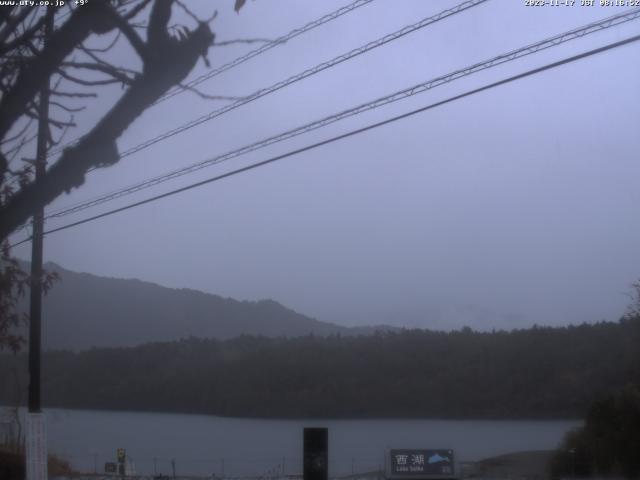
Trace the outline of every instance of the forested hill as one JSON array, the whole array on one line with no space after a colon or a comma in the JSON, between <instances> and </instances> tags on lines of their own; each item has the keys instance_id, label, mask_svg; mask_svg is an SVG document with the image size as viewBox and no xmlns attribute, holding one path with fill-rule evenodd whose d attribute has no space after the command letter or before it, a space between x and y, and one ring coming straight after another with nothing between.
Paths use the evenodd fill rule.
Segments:
<instances>
[{"instance_id":1,"label":"forested hill","mask_svg":"<svg viewBox=\"0 0 640 480\"><path fill-rule=\"evenodd\" d=\"M58 349L81 350L93 347L109 347L132 346L151 341L169 341L192 336L207 338L227 339L243 334L271 336L298 336L312 333L316 335L369 333L373 328L351 329L327 322L322 322L296 312L272 300L252 301L241 301L188 289L173 289L138 280L109 278L67 270L50 262L44 267L51 272L57 272L60 278L44 299L43 318L43 343L45 349ZM23 298L21 309L28 309L28 296Z\"/></svg>"},{"instance_id":2,"label":"forested hill","mask_svg":"<svg viewBox=\"0 0 640 480\"><path fill-rule=\"evenodd\" d=\"M598 396L617 391L629 383L640 384L640 318L617 322L559 328L536 328L509 332L479 333L467 329L448 333L415 330L356 337L332 336L326 338L315 336L286 339L245 336L225 341L193 339L176 342L147 344L133 348L95 349L81 353L51 352L43 356L43 397L45 405L58 407L204 413L232 416L287 417L409 417L527 418L582 417L591 401ZM13 372L18 371L23 397L26 390L26 356L5 355L0 361L0 404L15 401L16 377Z\"/></svg>"}]
</instances>

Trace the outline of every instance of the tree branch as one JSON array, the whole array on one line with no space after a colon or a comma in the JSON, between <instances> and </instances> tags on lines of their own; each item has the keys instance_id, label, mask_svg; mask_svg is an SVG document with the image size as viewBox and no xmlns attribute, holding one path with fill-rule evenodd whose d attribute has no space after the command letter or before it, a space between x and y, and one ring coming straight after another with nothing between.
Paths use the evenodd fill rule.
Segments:
<instances>
[{"instance_id":1,"label":"tree branch","mask_svg":"<svg viewBox=\"0 0 640 480\"><path fill-rule=\"evenodd\" d=\"M37 133L29 137L23 137L18 145L15 146L6 152L5 151L6 155L10 155L9 159L9 163L11 163L17 155L20 150L25 146L34 141L37 137Z\"/></svg>"},{"instance_id":2,"label":"tree branch","mask_svg":"<svg viewBox=\"0 0 640 480\"><path fill-rule=\"evenodd\" d=\"M194 87L187 84L180 83L178 86L180 88L193 93L203 99L210 100L224 100L235 101L245 97L230 96L210 95L200 91Z\"/></svg>"},{"instance_id":3,"label":"tree branch","mask_svg":"<svg viewBox=\"0 0 640 480\"><path fill-rule=\"evenodd\" d=\"M53 140L53 136L50 131L49 137L50 145L52 146L56 146L60 144L66 135L69 129L67 126L66 128L64 128L59 137L58 140ZM74 119L73 114L70 119L70 124L73 123Z\"/></svg>"},{"instance_id":4,"label":"tree branch","mask_svg":"<svg viewBox=\"0 0 640 480\"><path fill-rule=\"evenodd\" d=\"M136 78L121 98L93 129L76 144L65 149L58 160L41 179L32 182L13 195L0 210L0 240L5 238L16 228L27 220L39 206L44 206L63 193L83 184L86 173L89 169L111 165L120 159L115 142L127 128L148 108L172 87L180 83L193 68L199 57L206 55L215 38L207 24L202 23L183 40L172 39L166 31L172 1L157 1L151 13L149 37L144 47L150 53L144 61L143 73Z\"/></svg>"},{"instance_id":5,"label":"tree branch","mask_svg":"<svg viewBox=\"0 0 640 480\"><path fill-rule=\"evenodd\" d=\"M84 52L88 54L91 52L96 52L103 53L109 51L117 42L121 36L122 32L118 29L113 39L107 46L99 48L95 47L90 48L83 45L79 45L78 48Z\"/></svg>"},{"instance_id":6,"label":"tree branch","mask_svg":"<svg viewBox=\"0 0 640 480\"><path fill-rule=\"evenodd\" d=\"M73 121L67 122L62 121L51 118L48 118L48 123L53 126L60 129L65 129L69 127L73 127L77 126Z\"/></svg>"},{"instance_id":7,"label":"tree branch","mask_svg":"<svg viewBox=\"0 0 640 480\"><path fill-rule=\"evenodd\" d=\"M96 86L112 84L117 83L122 83L129 84L132 82L127 76L124 82L120 79L113 78L100 80L87 80L81 79L70 74L66 72L62 69L56 69L56 73L57 73L61 76L67 80L80 85L87 86Z\"/></svg>"},{"instance_id":8,"label":"tree branch","mask_svg":"<svg viewBox=\"0 0 640 480\"><path fill-rule=\"evenodd\" d=\"M71 97L84 98L93 98L97 97L97 94L93 93L73 92L66 92L55 90L50 90L50 94L56 96L66 97L73 98Z\"/></svg>"},{"instance_id":9,"label":"tree branch","mask_svg":"<svg viewBox=\"0 0 640 480\"><path fill-rule=\"evenodd\" d=\"M130 43L133 48L143 61L147 58L148 52L145 44L141 37L137 34L130 24L114 10L110 10L109 13L110 18L115 24L118 29L123 33ZM159 3L170 3L170 0L165 0L161 2L156 2L156 6Z\"/></svg>"},{"instance_id":10,"label":"tree branch","mask_svg":"<svg viewBox=\"0 0 640 480\"><path fill-rule=\"evenodd\" d=\"M10 15L5 24L0 31L0 43L4 42L15 32L17 28L27 17L31 13L31 9L27 8L24 8L15 15Z\"/></svg>"},{"instance_id":11,"label":"tree branch","mask_svg":"<svg viewBox=\"0 0 640 480\"><path fill-rule=\"evenodd\" d=\"M78 62L62 62L61 66L66 67L80 69L86 69L98 71L109 75L123 83L130 84L134 80L125 74L127 73L131 73L135 75L139 75L139 73L129 69L120 68L103 62L98 63Z\"/></svg>"},{"instance_id":12,"label":"tree branch","mask_svg":"<svg viewBox=\"0 0 640 480\"><path fill-rule=\"evenodd\" d=\"M142 0L140 3L127 12L122 14L122 17L126 20L130 20L132 19L139 13L149 4L151 0Z\"/></svg>"},{"instance_id":13,"label":"tree branch","mask_svg":"<svg viewBox=\"0 0 640 480\"><path fill-rule=\"evenodd\" d=\"M22 45L33 37L36 32L44 25L47 19L45 14L33 25L29 28L22 34L11 41L4 44L0 46L0 55L3 55L18 47Z\"/></svg>"},{"instance_id":14,"label":"tree branch","mask_svg":"<svg viewBox=\"0 0 640 480\"><path fill-rule=\"evenodd\" d=\"M236 44L242 44L265 43L271 43L274 41L269 39L254 38L252 39L239 39L217 42L213 46L213 47L233 45Z\"/></svg>"},{"instance_id":15,"label":"tree branch","mask_svg":"<svg viewBox=\"0 0 640 480\"><path fill-rule=\"evenodd\" d=\"M62 109L67 112L72 113L78 112L82 111L86 109L86 106L76 107L75 108L67 106L55 101L51 101L49 102L51 106L55 106Z\"/></svg>"},{"instance_id":16,"label":"tree branch","mask_svg":"<svg viewBox=\"0 0 640 480\"><path fill-rule=\"evenodd\" d=\"M0 141L0 145L3 145L12 141L16 140L21 137L32 124L34 119L30 118L26 123L25 125L19 132L12 136L4 139Z\"/></svg>"},{"instance_id":17,"label":"tree branch","mask_svg":"<svg viewBox=\"0 0 640 480\"><path fill-rule=\"evenodd\" d=\"M14 123L23 114L27 102L34 97L38 91L63 60L67 56L93 32L104 33L109 30L109 22L105 21L106 13L113 9L105 2L91 2L81 8L75 10L68 21L55 31L50 40L39 55L29 58L25 63L11 89L5 94L0 102L0 138L3 138Z\"/></svg>"},{"instance_id":18,"label":"tree branch","mask_svg":"<svg viewBox=\"0 0 640 480\"><path fill-rule=\"evenodd\" d=\"M189 16L198 23L200 23L200 19L181 1L179 0L175 0L175 3Z\"/></svg>"},{"instance_id":19,"label":"tree branch","mask_svg":"<svg viewBox=\"0 0 640 480\"><path fill-rule=\"evenodd\" d=\"M173 1L166 1L164 2L155 2L150 14L148 32L148 46L161 47L165 45L171 40L167 30L168 23L170 19Z\"/></svg>"}]
</instances>

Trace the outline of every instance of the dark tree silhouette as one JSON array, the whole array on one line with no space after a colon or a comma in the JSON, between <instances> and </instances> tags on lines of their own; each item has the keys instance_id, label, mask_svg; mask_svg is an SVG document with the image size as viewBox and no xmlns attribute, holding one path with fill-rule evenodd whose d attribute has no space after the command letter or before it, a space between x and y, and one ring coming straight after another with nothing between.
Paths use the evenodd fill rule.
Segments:
<instances>
[{"instance_id":1,"label":"dark tree silhouette","mask_svg":"<svg viewBox=\"0 0 640 480\"><path fill-rule=\"evenodd\" d=\"M75 7L68 1L64 7L1 6L0 12L0 243L3 247L0 253L0 349L8 346L16 350L20 340L9 332L21 319L14 312L16 297L26 289L30 280L11 259L6 239L18 228L28 222L37 209L47 205L60 195L82 185L89 170L112 165L120 160L116 141L135 120L169 90L179 86L202 56L204 60L215 38L208 23L216 16L202 22L179 0L94 0ZM122 84L123 93L108 111L78 141L63 149L58 158L36 182L33 173L33 160L21 156L31 149L36 136L32 130L37 125L39 93L50 82L49 148L59 144L67 131L75 126L73 114L87 106L78 104L97 96L96 90L106 85ZM109 62L107 53L120 42L127 42L135 53L134 68ZM198 22L193 29L176 28L170 23L174 6L181 9ZM106 47L95 47L95 37L113 36ZM44 28L52 16L54 27L45 43Z\"/></svg>"},{"instance_id":2,"label":"dark tree silhouette","mask_svg":"<svg viewBox=\"0 0 640 480\"><path fill-rule=\"evenodd\" d=\"M554 477L572 476L621 475L630 479L637 478L640 474L640 417L640 391L637 386L628 385L621 393L600 398L593 402L587 412L585 426L569 433L549 464Z\"/></svg>"},{"instance_id":3,"label":"dark tree silhouette","mask_svg":"<svg viewBox=\"0 0 640 480\"><path fill-rule=\"evenodd\" d=\"M43 397L49 407L135 410L196 413L248 417L349 417L544 418L584 418L595 397L605 397L623 389L627 384L640 385L640 318L586 325L554 328L545 327L489 333L471 331L437 332L413 330L356 337L343 335L276 338L242 336L223 341L193 338L175 342L150 343L131 348L94 348L81 352L50 351L44 353ZM26 376L26 355L0 357L0 405L15 398L15 385L26 384L26 377L11 381L13 369ZM628 425L640 432L640 424L617 422L618 426ZM598 420L612 416L605 408L604 416L591 413Z\"/></svg>"},{"instance_id":4,"label":"dark tree silhouette","mask_svg":"<svg viewBox=\"0 0 640 480\"><path fill-rule=\"evenodd\" d=\"M61 75L64 80L73 82L73 76L67 71L73 68L99 71L105 75L107 83L120 82L127 86L123 95L107 113L79 142L64 150L61 156L39 182L25 180L17 192L11 192L0 207L0 240L4 240L14 230L29 219L37 207L48 204L59 195L83 184L86 172L92 168L112 165L119 160L116 141L135 119L171 88L179 84L193 68L198 58L204 56L215 38L206 22L202 22L193 30L174 38L168 30L173 0L157 1L140 0L136 2L90 2L74 10L66 21L56 29L47 45L38 50L37 46L26 55L19 54L18 45L11 50L12 44L32 46L34 38L41 37L37 30L31 34L32 39L25 38L11 20L18 16L29 19L28 8L26 17L20 9L9 16L5 11L3 27L7 29L14 27L3 47L5 55L15 49L18 53L6 61L9 85L3 87L3 95L0 101L0 138L4 140L19 119L31 113L38 92L50 76ZM134 73L103 62L94 54L91 63L66 60L79 49L83 54L89 54L81 45L92 35L102 35L115 30L122 32L142 62L142 71ZM135 31L132 20L150 4L146 41ZM12 176L4 154L0 160L0 173L3 179ZM53 89L52 96L65 96L65 92ZM123 10L122 4L128 5L128 10ZM99 83L87 81L90 86Z\"/></svg>"}]
</instances>

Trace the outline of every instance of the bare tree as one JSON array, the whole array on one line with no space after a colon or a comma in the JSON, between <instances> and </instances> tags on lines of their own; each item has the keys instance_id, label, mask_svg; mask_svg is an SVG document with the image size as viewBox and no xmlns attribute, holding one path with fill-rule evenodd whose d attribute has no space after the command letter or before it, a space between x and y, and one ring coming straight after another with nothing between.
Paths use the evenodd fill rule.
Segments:
<instances>
[{"instance_id":1,"label":"bare tree","mask_svg":"<svg viewBox=\"0 0 640 480\"><path fill-rule=\"evenodd\" d=\"M631 284L631 292L628 294L630 298L631 302L628 306L625 316L628 318L640 318L640 279Z\"/></svg>"},{"instance_id":2,"label":"bare tree","mask_svg":"<svg viewBox=\"0 0 640 480\"><path fill-rule=\"evenodd\" d=\"M0 7L0 244L0 349L7 346L17 350L21 339L10 331L23 320L14 311L18 297L29 284L29 280L10 256L6 238L29 220L37 209L46 205L62 194L82 185L89 170L111 166L120 160L116 141L139 116L172 88L179 86L201 57L207 63L206 56L215 39L209 25L215 16L205 20L200 19L178 0L94 0L75 7L69 1L65 7ZM101 119L78 141L63 149L59 157L36 182L33 175L33 161L23 156L33 144L38 115L39 93L50 82L50 108L48 147L59 144L68 130L75 128L74 115L106 85L121 84L123 93ZM107 55L118 42L126 42L135 53L134 66L115 65ZM193 28L171 25L173 8L179 8L196 22ZM56 25L45 43L43 31L48 19ZM94 40L99 37L107 37L107 45L97 47ZM236 11L244 3L236 1Z\"/></svg>"},{"instance_id":3,"label":"bare tree","mask_svg":"<svg viewBox=\"0 0 640 480\"><path fill-rule=\"evenodd\" d=\"M0 447L8 450L20 455L24 454L25 446L25 434L20 409L22 403L21 392L24 390L21 384L20 377L16 367L12 368L12 379L6 378L4 388L10 382L14 383L12 390L17 393L9 406L5 406L0 412L0 427L5 427L0 429Z\"/></svg>"}]
</instances>

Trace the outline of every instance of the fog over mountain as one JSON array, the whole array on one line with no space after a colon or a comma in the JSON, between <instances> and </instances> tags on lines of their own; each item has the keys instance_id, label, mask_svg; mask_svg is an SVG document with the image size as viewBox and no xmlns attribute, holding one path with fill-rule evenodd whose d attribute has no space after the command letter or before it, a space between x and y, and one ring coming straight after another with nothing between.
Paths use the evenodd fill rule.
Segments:
<instances>
[{"instance_id":1,"label":"fog over mountain","mask_svg":"<svg viewBox=\"0 0 640 480\"><path fill-rule=\"evenodd\" d=\"M467 326L479 331L490 331L496 329L512 330L518 328L526 328L536 324L545 324L544 319L535 319L530 316L519 313L500 312L469 303L429 303L425 302L421 304L390 307L383 309L371 309L366 315L361 312L333 316L332 320L345 325L356 325L379 324L399 326L406 328L418 328L447 331L462 328Z\"/></svg>"},{"instance_id":2,"label":"fog over mountain","mask_svg":"<svg viewBox=\"0 0 640 480\"><path fill-rule=\"evenodd\" d=\"M82 350L93 347L108 347L131 346L153 341L168 341L191 337L227 339L243 335L261 335L269 337L295 337L311 334L323 336L334 334L349 335L370 334L378 330L398 330L402 328L426 328L431 330L446 331L468 327L478 331L507 330L526 327L529 319L523 316L501 314L469 304L441 306L426 306L422 309L406 306L389 313L372 311L369 323L366 317L344 316L336 322L322 321L292 309L272 299L253 301L235 299L190 289L175 289L136 279L111 278L71 271L52 262L45 265L48 272L55 272L60 276L44 299L43 316L43 344L46 349L61 349ZM21 309L28 312L28 295L22 299Z\"/></svg>"},{"instance_id":3,"label":"fog over mountain","mask_svg":"<svg viewBox=\"0 0 640 480\"><path fill-rule=\"evenodd\" d=\"M228 339L245 334L271 337L338 334L347 335L372 333L376 327L350 328L314 319L290 309L273 300L241 301L188 289L173 289L135 279L117 279L70 271L51 262L44 266L50 272L56 272L60 277L43 301L43 344L45 349L61 349L82 350L93 347L131 346L154 341L167 341L190 337ZM28 311L28 297L24 297L20 308ZM386 331L392 327L377 327Z\"/></svg>"},{"instance_id":4,"label":"fog over mountain","mask_svg":"<svg viewBox=\"0 0 640 480\"><path fill-rule=\"evenodd\" d=\"M143 279L174 288L187 288L238 299L272 299L316 319L351 326L381 323L424 328L506 328L618 320L628 301L624 294L640 273L640 223L634 220L640 203L637 120L640 48L634 43L481 93L251 171L46 236L44 258L74 270L110 277ZM47 214L209 159L466 67L619 13L625 7L527 7L524 1L488 2L405 36L129 156L111 167L92 170L84 184L46 207ZM456 0L374 2L285 43L201 85L205 94L244 97L460 3ZM234 159L72 215L47 219L48 230L292 151L637 34L637 22L627 22L466 77ZM254 38L274 39L345 5L343 0L309 1L248 2L238 15L229 3L220 3L214 29L219 41ZM149 108L117 142L121 152L229 104L186 93ZM210 49L209 66L200 61L188 79L198 78L257 47L239 43ZM79 128L70 138L83 134L123 93L116 85L75 117ZM113 64L127 65L132 55L129 48L112 51ZM195 13L207 19L211 14L211 2L192 2ZM175 22L192 26L192 19L175 7ZM14 255L30 259L29 242L15 248ZM10 243L25 239L22 231Z\"/></svg>"}]
</instances>

